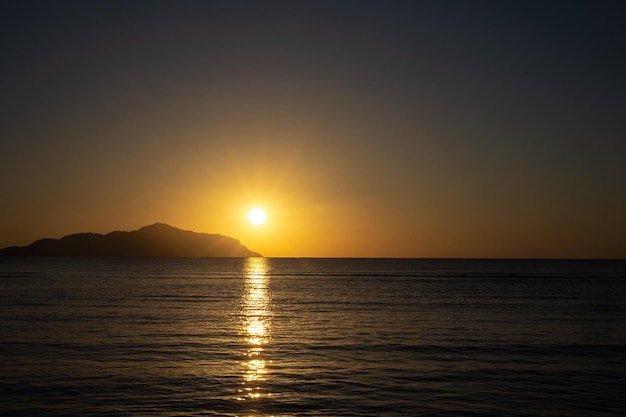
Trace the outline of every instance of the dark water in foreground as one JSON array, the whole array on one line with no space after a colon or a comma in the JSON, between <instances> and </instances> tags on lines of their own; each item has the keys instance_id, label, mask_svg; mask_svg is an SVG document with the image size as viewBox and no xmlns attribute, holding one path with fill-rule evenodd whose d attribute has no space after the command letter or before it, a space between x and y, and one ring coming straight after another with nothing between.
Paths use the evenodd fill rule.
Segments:
<instances>
[{"instance_id":1,"label":"dark water in foreground","mask_svg":"<svg viewBox=\"0 0 626 417\"><path fill-rule=\"evenodd\" d=\"M15 416L443 416L621 416L626 406L626 262L592 261L367 260L344 259L0 259L0 414Z\"/></svg>"}]
</instances>

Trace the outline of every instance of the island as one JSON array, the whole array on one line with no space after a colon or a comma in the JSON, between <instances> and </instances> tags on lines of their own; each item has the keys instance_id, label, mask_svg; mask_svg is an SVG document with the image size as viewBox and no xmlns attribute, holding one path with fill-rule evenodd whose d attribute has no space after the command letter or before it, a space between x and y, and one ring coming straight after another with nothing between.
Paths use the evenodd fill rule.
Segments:
<instances>
[{"instance_id":1,"label":"island","mask_svg":"<svg viewBox=\"0 0 626 417\"><path fill-rule=\"evenodd\" d=\"M217 234L199 233L184 230L162 223L156 223L130 232L124 231L115 231L104 235L95 233L81 233L69 235L58 239L40 239L27 246L14 246L0 249L0 256L85 257L258 257L262 255L247 248L234 238Z\"/></svg>"}]
</instances>

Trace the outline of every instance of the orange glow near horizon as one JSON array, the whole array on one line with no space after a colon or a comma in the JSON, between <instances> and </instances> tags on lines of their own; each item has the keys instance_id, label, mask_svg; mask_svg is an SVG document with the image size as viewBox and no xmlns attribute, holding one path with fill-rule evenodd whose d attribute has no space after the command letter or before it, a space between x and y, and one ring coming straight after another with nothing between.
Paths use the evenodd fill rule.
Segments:
<instances>
[{"instance_id":1,"label":"orange glow near horizon","mask_svg":"<svg viewBox=\"0 0 626 417\"><path fill-rule=\"evenodd\" d=\"M453 194L454 186L444 177L435 185L423 185L419 193L396 194L385 182L362 173L358 180L350 179L352 166L341 166L328 156L324 170L318 170L313 162L321 157L311 152L298 152L303 145L291 143L282 149L239 151L226 147L225 157L209 165L199 159L202 152L185 156L187 170L180 170L176 176L160 177L143 172L140 180L132 178L126 181L128 188L97 188L114 194L101 193L119 204L103 204L98 193L85 203L84 210L75 212L62 205L69 201L52 196L35 207L44 207L56 215L54 223L47 221L48 217L41 216L29 223L28 234L12 225L4 229L5 246L29 244L40 238L59 238L72 233L91 232L106 234L115 230L133 230L157 222L200 233L217 233L238 239L247 248L267 257L529 257L623 257L622 235L600 228L593 229L593 224L575 216L574 205L570 205L571 216L542 200L535 201L516 197L510 201L486 197L458 209L458 203L467 197L463 194ZM246 217L251 207L262 207L269 217L262 226L251 225ZM506 217L494 216L490 206L510 206ZM133 187L141 185L142 198L138 200ZM263 142L267 137L257 135L248 140ZM342 172L347 175L340 183L337 179ZM19 234L23 240L8 237ZM587 240L579 239L580 235L590 236Z\"/></svg>"},{"instance_id":2,"label":"orange glow near horizon","mask_svg":"<svg viewBox=\"0 0 626 417\"><path fill-rule=\"evenodd\" d=\"M187 206L190 211L184 217L182 227L191 230L208 233L218 233L236 238L249 249L260 253L264 256L304 256L311 247L312 239L311 227L316 228L320 219L319 203L312 199L319 195L315 188L315 179L313 173L299 157L297 150L287 148L280 150L266 151L260 150L254 154L243 152L227 152L228 157L223 160L219 170L234 173L226 179L220 178L220 182L188 184L190 201ZM250 213L253 208L262 209L266 219L261 223L263 216L261 212ZM178 225L177 221L172 219L172 225ZM207 177L211 173L207 169Z\"/></svg>"}]
</instances>

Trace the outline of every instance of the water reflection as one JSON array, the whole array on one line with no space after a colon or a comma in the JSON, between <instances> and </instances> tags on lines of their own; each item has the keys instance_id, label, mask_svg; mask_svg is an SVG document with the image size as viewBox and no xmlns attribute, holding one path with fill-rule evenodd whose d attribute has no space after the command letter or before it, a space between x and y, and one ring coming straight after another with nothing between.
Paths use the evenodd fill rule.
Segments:
<instances>
[{"instance_id":1,"label":"water reflection","mask_svg":"<svg viewBox=\"0 0 626 417\"><path fill-rule=\"evenodd\" d=\"M242 387L239 391L238 399L242 401L271 395L264 387L268 377L268 364L265 358L265 345L270 341L270 327L271 323L270 298L268 287L269 279L268 261L264 258L247 258L245 268L245 287L242 299L242 313L241 313L243 328L242 332L245 337L247 346L245 354L247 359L242 362L243 370L243 378Z\"/></svg>"}]
</instances>

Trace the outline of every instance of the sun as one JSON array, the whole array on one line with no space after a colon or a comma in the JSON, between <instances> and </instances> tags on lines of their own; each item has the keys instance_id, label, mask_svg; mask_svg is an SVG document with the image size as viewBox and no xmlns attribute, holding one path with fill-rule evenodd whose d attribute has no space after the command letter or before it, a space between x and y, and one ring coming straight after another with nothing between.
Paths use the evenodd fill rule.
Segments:
<instances>
[{"instance_id":1,"label":"sun","mask_svg":"<svg viewBox=\"0 0 626 417\"><path fill-rule=\"evenodd\" d=\"M260 208L254 208L248 212L248 218L250 222L251 223L255 225L259 225L263 224L266 220L267 218L266 214L264 210Z\"/></svg>"}]
</instances>

